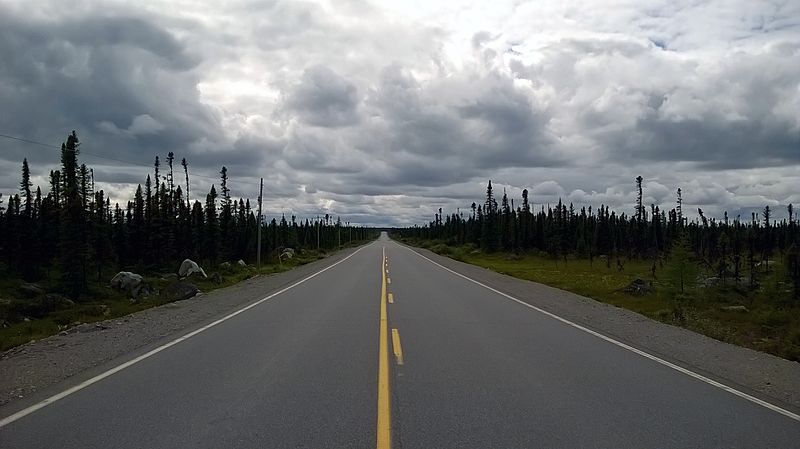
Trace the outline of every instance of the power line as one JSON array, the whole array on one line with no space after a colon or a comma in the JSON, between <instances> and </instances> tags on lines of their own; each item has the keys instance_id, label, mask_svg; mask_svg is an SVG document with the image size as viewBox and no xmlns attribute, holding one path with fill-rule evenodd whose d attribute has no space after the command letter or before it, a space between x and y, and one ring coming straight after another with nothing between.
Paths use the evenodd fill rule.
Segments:
<instances>
[{"instance_id":1,"label":"power line","mask_svg":"<svg viewBox=\"0 0 800 449\"><path fill-rule=\"evenodd\" d=\"M17 137L4 134L0 134L0 137L2 137L10 139L42 146L60 149L60 147L53 145L36 141L31 140Z\"/></svg>"}]
</instances>

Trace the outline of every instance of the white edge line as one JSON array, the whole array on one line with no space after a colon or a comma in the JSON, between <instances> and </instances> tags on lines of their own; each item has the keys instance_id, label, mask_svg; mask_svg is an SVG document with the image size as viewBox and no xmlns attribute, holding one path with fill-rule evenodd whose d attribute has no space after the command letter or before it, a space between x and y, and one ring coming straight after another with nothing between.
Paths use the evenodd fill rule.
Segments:
<instances>
[{"instance_id":1,"label":"white edge line","mask_svg":"<svg viewBox=\"0 0 800 449\"><path fill-rule=\"evenodd\" d=\"M244 307L200 328L188 333L150 351L78 384L62 392L49 397L38 403L17 412L0 420L0 428L12 423L34 412L85 388L146 359L175 345L236 316L297 286L342 263L350 258L369 245L357 249L351 254L327 267Z\"/></svg>"},{"instance_id":2,"label":"white edge line","mask_svg":"<svg viewBox=\"0 0 800 449\"><path fill-rule=\"evenodd\" d=\"M694 378L721 389L727 392L790 418L800 423L800 415L743 392L663 359L619 341L566 319L516 298L444 266L408 247L401 245L405 249L412 252L445 270L462 278L478 285L504 297L577 329L590 334L617 346L632 352Z\"/></svg>"}]
</instances>

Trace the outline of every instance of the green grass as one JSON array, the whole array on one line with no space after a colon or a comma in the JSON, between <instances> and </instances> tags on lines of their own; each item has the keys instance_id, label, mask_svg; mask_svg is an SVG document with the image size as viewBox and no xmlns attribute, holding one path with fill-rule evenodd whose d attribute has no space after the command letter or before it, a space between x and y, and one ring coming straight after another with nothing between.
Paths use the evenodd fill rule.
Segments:
<instances>
[{"instance_id":1,"label":"green grass","mask_svg":"<svg viewBox=\"0 0 800 449\"><path fill-rule=\"evenodd\" d=\"M771 266L771 273L762 274L759 288L751 289L730 282L726 285L709 288L696 288L686 294L686 300L676 302L664 278L664 269L657 264L656 277L651 276L652 261L621 259L624 267L622 271L618 270L614 259L608 268L605 261L597 258L592 263L587 259L569 257L566 262L561 258L557 260L541 254L484 253L470 246L454 247L441 242L419 241L405 241L410 244L427 248L439 254L521 279L531 280L633 311L662 322L687 328L719 340L773 354L794 361L800 361L800 304L791 299L786 285L779 284L780 265ZM640 296L635 296L622 290L637 278L653 282L653 292ZM748 312L725 311L720 307L742 305L748 308Z\"/></svg>"},{"instance_id":2,"label":"green grass","mask_svg":"<svg viewBox=\"0 0 800 449\"><path fill-rule=\"evenodd\" d=\"M121 317L146 309L166 304L173 301L160 295L152 294L147 298L133 303L123 294L115 291L105 285L92 284L86 298L72 305L45 311L40 313L29 305L41 299L18 299L18 287L24 281L10 276L0 276L0 339L0 352L28 342L41 339L82 323L91 323ZM234 264L227 268L219 267L215 270L206 269L209 278L190 277L187 281L194 284L204 293L230 286L257 275L268 275L285 271L326 257L325 251L299 250L294 258L281 263L276 259L263 261L260 271L251 266L245 268ZM161 291L174 280L161 279L167 273L152 273L143 277L153 289ZM47 292L54 291L55 280L45 278L38 282ZM221 282L216 284L212 278L215 271L221 275ZM357 246L357 241L351 246Z\"/></svg>"}]
</instances>

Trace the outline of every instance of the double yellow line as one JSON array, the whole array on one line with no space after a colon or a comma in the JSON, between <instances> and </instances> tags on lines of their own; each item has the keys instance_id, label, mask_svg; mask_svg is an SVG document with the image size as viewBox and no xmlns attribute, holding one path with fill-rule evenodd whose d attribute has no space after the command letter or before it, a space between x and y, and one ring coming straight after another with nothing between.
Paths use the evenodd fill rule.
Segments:
<instances>
[{"instance_id":1,"label":"double yellow line","mask_svg":"<svg viewBox=\"0 0 800 449\"><path fill-rule=\"evenodd\" d=\"M378 377L378 403L377 426L377 449L391 449L391 417L389 363L388 341L387 286L385 246L382 251L381 272L382 276L381 291L380 318L379 333L379 354Z\"/></svg>"},{"instance_id":2,"label":"double yellow line","mask_svg":"<svg viewBox=\"0 0 800 449\"><path fill-rule=\"evenodd\" d=\"M381 288L380 320L379 331L379 355L378 378L378 405L377 428L377 449L390 449L392 440L391 425L390 380L388 329L388 316L387 303L394 303L393 293L387 293L387 285L391 283L388 273L388 263L384 246L382 252L381 273L382 277ZM403 356L398 329L391 329L392 346L397 365L403 365Z\"/></svg>"}]
</instances>

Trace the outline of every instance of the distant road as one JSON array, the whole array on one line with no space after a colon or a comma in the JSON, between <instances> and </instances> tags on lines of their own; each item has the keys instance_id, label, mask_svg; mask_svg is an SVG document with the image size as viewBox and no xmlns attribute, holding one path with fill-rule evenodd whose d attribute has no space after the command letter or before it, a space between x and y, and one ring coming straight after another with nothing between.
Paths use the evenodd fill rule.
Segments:
<instances>
[{"instance_id":1,"label":"distant road","mask_svg":"<svg viewBox=\"0 0 800 449\"><path fill-rule=\"evenodd\" d=\"M55 396L51 402L0 420L0 448L426 448L800 448L800 422L791 413L756 402L711 384L690 372L682 372L517 302L461 276L384 237L286 290L264 293L265 300L192 332L188 338L170 342L134 360L122 360L117 368Z\"/></svg>"}]
</instances>

